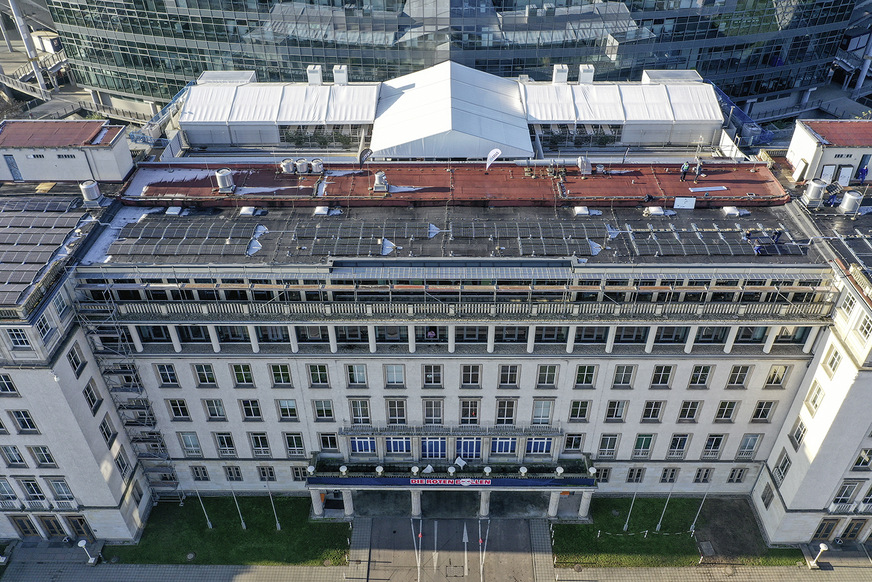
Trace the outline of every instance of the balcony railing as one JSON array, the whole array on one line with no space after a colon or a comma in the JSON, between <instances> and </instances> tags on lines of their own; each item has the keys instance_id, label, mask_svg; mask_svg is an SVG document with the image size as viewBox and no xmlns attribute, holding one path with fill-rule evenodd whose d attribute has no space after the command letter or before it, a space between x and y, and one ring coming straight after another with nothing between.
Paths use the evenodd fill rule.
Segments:
<instances>
[{"instance_id":1,"label":"balcony railing","mask_svg":"<svg viewBox=\"0 0 872 582\"><path fill-rule=\"evenodd\" d=\"M20 511L22 507L21 503L16 499L10 500L0 500L0 510L5 510Z\"/></svg>"},{"instance_id":2,"label":"balcony railing","mask_svg":"<svg viewBox=\"0 0 872 582\"><path fill-rule=\"evenodd\" d=\"M500 425L487 424L451 426L435 425L386 424L352 424L340 427L340 434L350 436L375 436L379 435L396 436L516 436L559 436L563 434L563 429L558 425L522 424Z\"/></svg>"},{"instance_id":3,"label":"balcony railing","mask_svg":"<svg viewBox=\"0 0 872 582\"><path fill-rule=\"evenodd\" d=\"M80 507L79 503L75 500L55 500L54 503L55 509L59 511L78 511Z\"/></svg>"},{"instance_id":4,"label":"balcony railing","mask_svg":"<svg viewBox=\"0 0 872 582\"><path fill-rule=\"evenodd\" d=\"M25 500L25 505L27 509L35 511L47 511L52 509L50 502L47 500Z\"/></svg>"},{"instance_id":5,"label":"balcony railing","mask_svg":"<svg viewBox=\"0 0 872 582\"><path fill-rule=\"evenodd\" d=\"M702 452L701 459L704 460L716 460L720 458L720 450L707 450Z\"/></svg>"},{"instance_id":6,"label":"balcony railing","mask_svg":"<svg viewBox=\"0 0 872 582\"><path fill-rule=\"evenodd\" d=\"M672 449L667 452L666 458L675 460L678 459L684 459L686 452L684 449Z\"/></svg>"},{"instance_id":7,"label":"balcony railing","mask_svg":"<svg viewBox=\"0 0 872 582\"><path fill-rule=\"evenodd\" d=\"M828 316L833 306L832 302L808 303L611 303L604 302L580 303L563 302L543 303L530 302L506 303L376 303L328 302L230 302L137 301L133 302L118 302L117 316L132 321L163 319L209 320L214 318L243 320L270 319L295 316L346 317L400 317L405 318L417 316L454 318L477 317L503 317L520 318L564 317L569 318L597 316L607 317L674 316L679 319L695 319L702 316L717 317L745 316L750 317L775 317L818 318ZM82 315L94 314L99 318L109 307L103 302L79 302Z\"/></svg>"},{"instance_id":8,"label":"balcony railing","mask_svg":"<svg viewBox=\"0 0 872 582\"><path fill-rule=\"evenodd\" d=\"M857 502L850 503L840 503L834 502L830 504L828 509L829 513L834 514L846 514L853 513L856 508L857 508L858 504Z\"/></svg>"},{"instance_id":9,"label":"balcony railing","mask_svg":"<svg viewBox=\"0 0 872 582\"><path fill-rule=\"evenodd\" d=\"M738 451L736 455L736 460L743 461L748 461L753 460L754 451Z\"/></svg>"},{"instance_id":10,"label":"balcony railing","mask_svg":"<svg viewBox=\"0 0 872 582\"><path fill-rule=\"evenodd\" d=\"M872 499L868 502L864 502L858 503L856 511L857 513L866 514L872 514Z\"/></svg>"}]
</instances>

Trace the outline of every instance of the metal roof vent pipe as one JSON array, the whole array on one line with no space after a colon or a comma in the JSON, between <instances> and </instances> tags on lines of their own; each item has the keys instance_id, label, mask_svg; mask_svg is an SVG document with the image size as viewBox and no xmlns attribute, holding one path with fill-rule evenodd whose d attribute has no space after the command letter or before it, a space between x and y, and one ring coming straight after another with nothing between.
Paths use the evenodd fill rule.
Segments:
<instances>
[{"instance_id":1,"label":"metal roof vent pipe","mask_svg":"<svg viewBox=\"0 0 872 582\"><path fill-rule=\"evenodd\" d=\"M294 160L290 158L287 158L281 161L280 166L281 173L286 174L296 174L296 166Z\"/></svg>"},{"instance_id":2,"label":"metal roof vent pipe","mask_svg":"<svg viewBox=\"0 0 872 582\"><path fill-rule=\"evenodd\" d=\"M387 180L385 172L380 170L375 175L375 180L373 188L373 192L389 192L389 184Z\"/></svg>"},{"instance_id":3,"label":"metal roof vent pipe","mask_svg":"<svg viewBox=\"0 0 872 582\"><path fill-rule=\"evenodd\" d=\"M80 190L84 200L84 204L86 208L98 208L102 199L102 196L97 182L93 180L88 180L79 184Z\"/></svg>"},{"instance_id":4,"label":"metal roof vent pipe","mask_svg":"<svg viewBox=\"0 0 872 582\"><path fill-rule=\"evenodd\" d=\"M217 170L215 175L218 186L218 191L221 193L230 193L234 191L235 187L233 179L232 172L229 168L222 168Z\"/></svg>"}]
</instances>

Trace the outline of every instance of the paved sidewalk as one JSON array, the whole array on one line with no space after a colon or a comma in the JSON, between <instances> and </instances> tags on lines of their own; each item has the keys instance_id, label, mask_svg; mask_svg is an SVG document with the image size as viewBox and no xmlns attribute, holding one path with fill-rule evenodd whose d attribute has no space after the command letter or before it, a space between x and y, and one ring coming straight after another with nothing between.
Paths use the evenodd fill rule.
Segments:
<instances>
[{"instance_id":1,"label":"paved sidewalk","mask_svg":"<svg viewBox=\"0 0 872 582\"><path fill-rule=\"evenodd\" d=\"M552 582L555 578L554 574L555 570L553 565L551 532L548 522L543 519L532 519L529 521L530 533L530 540L533 564L534 582Z\"/></svg>"}]
</instances>

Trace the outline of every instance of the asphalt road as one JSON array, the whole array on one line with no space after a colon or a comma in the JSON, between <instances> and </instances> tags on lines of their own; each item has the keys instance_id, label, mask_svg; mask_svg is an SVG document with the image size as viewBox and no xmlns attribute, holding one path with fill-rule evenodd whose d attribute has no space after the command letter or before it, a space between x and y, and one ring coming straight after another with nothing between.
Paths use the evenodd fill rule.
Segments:
<instances>
[{"instance_id":1,"label":"asphalt road","mask_svg":"<svg viewBox=\"0 0 872 582\"><path fill-rule=\"evenodd\" d=\"M533 570L529 526L526 520L428 519L389 518L373 520L371 542L370 567L370 581L466 582L527 582L533 579Z\"/></svg>"}]
</instances>

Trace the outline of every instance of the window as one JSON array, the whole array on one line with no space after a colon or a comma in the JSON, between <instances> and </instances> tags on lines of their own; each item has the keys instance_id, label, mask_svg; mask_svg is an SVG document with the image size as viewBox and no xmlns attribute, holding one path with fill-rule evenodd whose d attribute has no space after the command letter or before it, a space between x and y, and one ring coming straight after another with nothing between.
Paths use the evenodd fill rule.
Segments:
<instances>
[{"instance_id":1,"label":"window","mask_svg":"<svg viewBox=\"0 0 872 582\"><path fill-rule=\"evenodd\" d=\"M499 343L520 343L528 341L527 340L528 327L497 326L495 330L495 341Z\"/></svg>"},{"instance_id":2,"label":"window","mask_svg":"<svg viewBox=\"0 0 872 582\"><path fill-rule=\"evenodd\" d=\"M773 470L777 483L781 485L792 464L791 460L786 450L782 449L775 466Z\"/></svg>"},{"instance_id":3,"label":"window","mask_svg":"<svg viewBox=\"0 0 872 582\"><path fill-rule=\"evenodd\" d=\"M26 463L17 446L11 445L0 446L0 452L3 456L8 467L25 467Z\"/></svg>"},{"instance_id":4,"label":"window","mask_svg":"<svg viewBox=\"0 0 872 582\"><path fill-rule=\"evenodd\" d=\"M733 422L736 410L739 403L738 401L721 401L718 406L715 416L715 422Z\"/></svg>"},{"instance_id":5,"label":"window","mask_svg":"<svg viewBox=\"0 0 872 582\"><path fill-rule=\"evenodd\" d=\"M442 387L442 365L424 365L423 370L424 380L423 384L425 388L437 388Z\"/></svg>"},{"instance_id":6,"label":"window","mask_svg":"<svg viewBox=\"0 0 872 582\"><path fill-rule=\"evenodd\" d=\"M12 410L10 413L19 433L37 433L38 429L29 411L23 410Z\"/></svg>"},{"instance_id":7,"label":"window","mask_svg":"<svg viewBox=\"0 0 872 582\"><path fill-rule=\"evenodd\" d=\"M334 417L333 412L333 405L331 400L314 400L313 403L316 421L333 421Z\"/></svg>"},{"instance_id":8,"label":"window","mask_svg":"<svg viewBox=\"0 0 872 582\"><path fill-rule=\"evenodd\" d=\"M222 421L226 420L226 415L222 399L207 399L203 401L207 414L207 420L212 421Z\"/></svg>"},{"instance_id":9,"label":"window","mask_svg":"<svg viewBox=\"0 0 872 582\"><path fill-rule=\"evenodd\" d=\"M703 389L707 388L709 379L713 370L713 365L695 365L692 370L688 388L693 389Z\"/></svg>"},{"instance_id":10,"label":"window","mask_svg":"<svg viewBox=\"0 0 872 582\"><path fill-rule=\"evenodd\" d=\"M805 400L805 404L812 417L814 417L821 404L825 394L820 384L816 381L814 381Z\"/></svg>"},{"instance_id":11,"label":"window","mask_svg":"<svg viewBox=\"0 0 872 582\"><path fill-rule=\"evenodd\" d=\"M683 401L678 416L678 422L696 422L699 410L701 405L701 401Z\"/></svg>"},{"instance_id":12,"label":"window","mask_svg":"<svg viewBox=\"0 0 872 582\"><path fill-rule=\"evenodd\" d=\"M740 443L737 453L737 460L752 460L762 435L758 434L745 434Z\"/></svg>"},{"instance_id":13,"label":"window","mask_svg":"<svg viewBox=\"0 0 872 582\"><path fill-rule=\"evenodd\" d=\"M852 502L859 485L857 482L852 482L846 481L841 484L833 498L833 504L846 504Z\"/></svg>"},{"instance_id":14,"label":"window","mask_svg":"<svg viewBox=\"0 0 872 582\"><path fill-rule=\"evenodd\" d=\"M651 383L651 389L668 389L673 370L673 366L667 365L655 365Z\"/></svg>"},{"instance_id":15,"label":"window","mask_svg":"<svg viewBox=\"0 0 872 582\"><path fill-rule=\"evenodd\" d=\"M618 400L613 401L608 401L605 419L606 422L623 422L624 420L626 409L628 401Z\"/></svg>"},{"instance_id":16,"label":"window","mask_svg":"<svg viewBox=\"0 0 872 582\"><path fill-rule=\"evenodd\" d=\"M172 421L187 421L191 420L190 414L185 399L168 399L167 402Z\"/></svg>"},{"instance_id":17,"label":"window","mask_svg":"<svg viewBox=\"0 0 872 582\"><path fill-rule=\"evenodd\" d=\"M249 387L253 386L253 377L251 367L249 364L233 364L231 367L235 382L236 387Z\"/></svg>"},{"instance_id":18,"label":"window","mask_svg":"<svg viewBox=\"0 0 872 582\"><path fill-rule=\"evenodd\" d=\"M20 328L8 328L6 332L12 347L15 349L29 349L31 345L24 329Z\"/></svg>"},{"instance_id":19,"label":"window","mask_svg":"<svg viewBox=\"0 0 872 582\"><path fill-rule=\"evenodd\" d=\"M685 434L674 434L671 439L669 448L667 454L667 458L672 459L680 459L684 458L689 440L689 435Z\"/></svg>"},{"instance_id":20,"label":"window","mask_svg":"<svg viewBox=\"0 0 872 582\"><path fill-rule=\"evenodd\" d=\"M703 450L702 459L707 460L715 460L719 458L726 437L722 434L712 434L707 437Z\"/></svg>"},{"instance_id":21,"label":"window","mask_svg":"<svg viewBox=\"0 0 872 582\"><path fill-rule=\"evenodd\" d=\"M516 388L518 385L519 369L519 365L501 365L499 369L499 388Z\"/></svg>"},{"instance_id":22,"label":"window","mask_svg":"<svg viewBox=\"0 0 872 582\"><path fill-rule=\"evenodd\" d=\"M527 437L526 454L551 454L552 440L553 439L545 437Z\"/></svg>"},{"instance_id":23,"label":"window","mask_svg":"<svg viewBox=\"0 0 872 582\"><path fill-rule=\"evenodd\" d=\"M44 501L46 498L39 485L35 479L20 479L19 483L24 491L26 499L32 501Z\"/></svg>"},{"instance_id":24,"label":"window","mask_svg":"<svg viewBox=\"0 0 872 582\"><path fill-rule=\"evenodd\" d=\"M118 451L115 458L115 463L122 477L122 478L126 478L130 473L131 466L125 451L122 446Z\"/></svg>"},{"instance_id":25,"label":"window","mask_svg":"<svg viewBox=\"0 0 872 582\"><path fill-rule=\"evenodd\" d=\"M197 458L202 457L202 450L198 436L195 432L179 432L178 436L184 456L190 458Z\"/></svg>"},{"instance_id":26,"label":"window","mask_svg":"<svg viewBox=\"0 0 872 582\"><path fill-rule=\"evenodd\" d=\"M747 468L731 468L727 481L727 483L735 484L743 483L745 478L747 474Z\"/></svg>"},{"instance_id":27,"label":"window","mask_svg":"<svg viewBox=\"0 0 872 582\"><path fill-rule=\"evenodd\" d=\"M327 366L324 364L310 364L308 367L310 382L311 387L328 387L329 384Z\"/></svg>"},{"instance_id":28,"label":"window","mask_svg":"<svg viewBox=\"0 0 872 582\"><path fill-rule=\"evenodd\" d=\"M95 384L92 378L88 383L83 390L83 395L90 410L92 415L96 415L96 413L99 409L102 403L102 400L97 393ZM2 379L0 379L0 385L2 385Z\"/></svg>"},{"instance_id":29,"label":"window","mask_svg":"<svg viewBox=\"0 0 872 582\"><path fill-rule=\"evenodd\" d=\"M76 376L79 377L85 366L80 349L76 343L67 353L67 358Z\"/></svg>"},{"instance_id":30,"label":"window","mask_svg":"<svg viewBox=\"0 0 872 582\"><path fill-rule=\"evenodd\" d=\"M787 373L787 366L783 365L772 365L765 381L765 387L770 388L779 388L783 387L783 383Z\"/></svg>"},{"instance_id":31,"label":"window","mask_svg":"<svg viewBox=\"0 0 872 582\"><path fill-rule=\"evenodd\" d=\"M406 410L406 401L399 399L387 400L388 422L389 425L404 425L407 423Z\"/></svg>"},{"instance_id":32,"label":"window","mask_svg":"<svg viewBox=\"0 0 872 582\"><path fill-rule=\"evenodd\" d=\"M858 328L858 332L864 339L868 340L872 332L872 319L867 315L863 317L860 327Z\"/></svg>"},{"instance_id":33,"label":"window","mask_svg":"<svg viewBox=\"0 0 872 582\"><path fill-rule=\"evenodd\" d=\"M348 364L346 368L348 383L349 387L365 387L367 384L366 364Z\"/></svg>"},{"instance_id":34,"label":"window","mask_svg":"<svg viewBox=\"0 0 872 582\"><path fill-rule=\"evenodd\" d=\"M41 315L38 319L35 326L37 331L38 332L43 343L47 345L53 330L47 319L45 315Z\"/></svg>"},{"instance_id":35,"label":"window","mask_svg":"<svg viewBox=\"0 0 872 582\"><path fill-rule=\"evenodd\" d=\"M852 470L859 471L866 471L870 470L870 463L872 463L872 449L862 449L859 454L853 465Z\"/></svg>"},{"instance_id":36,"label":"window","mask_svg":"<svg viewBox=\"0 0 872 582\"><path fill-rule=\"evenodd\" d=\"M214 437L215 437L219 457L231 458L236 457L236 451L233 439L232 434L228 433L215 433Z\"/></svg>"},{"instance_id":37,"label":"window","mask_svg":"<svg viewBox=\"0 0 872 582\"><path fill-rule=\"evenodd\" d=\"M373 455L377 453L375 437L351 437L350 441L351 453L356 454L360 454Z\"/></svg>"},{"instance_id":38,"label":"window","mask_svg":"<svg viewBox=\"0 0 872 582\"><path fill-rule=\"evenodd\" d=\"M849 316L855 305L856 301L854 297L850 295L847 295L844 300L841 306L842 310Z\"/></svg>"},{"instance_id":39,"label":"window","mask_svg":"<svg viewBox=\"0 0 872 582\"><path fill-rule=\"evenodd\" d=\"M584 436L583 434L567 434L565 438L564 445L564 451L571 452L581 452L583 446Z\"/></svg>"},{"instance_id":40,"label":"window","mask_svg":"<svg viewBox=\"0 0 872 582\"><path fill-rule=\"evenodd\" d=\"M642 422L660 422L661 418L664 401L646 401L643 411Z\"/></svg>"},{"instance_id":41,"label":"window","mask_svg":"<svg viewBox=\"0 0 872 582\"><path fill-rule=\"evenodd\" d=\"M52 304L60 320L69 307L69 305L63 295L58 294L52 299Z\"/></svg>"},{"instance_id":42,"label":"window","mask_svg":"<svg viewBox=\"0 0 872 582\"><path fill-rule=\"evenodd\" d=\"M460 404L460 425L475 425L479 424L479 401L475 399L461 399Z\"/></svg>"},{"instance_id":43,"label":"window","mask_svg":"<svg viewBox=\"0 0 872 582\"><path fill-rule=\"evenodd\" d=\"M727 388L737 389L741 389L745 388L745 384L750 371L751 367L747 365L736 365L732 367L728 380Z\"/></svg>"},{"instance_id":44,"label":"window","mask_svg":"<svg viewBox=\"0 0 872 582\"><path fill-rule=\"evenodd\" d=\"M618 435L614 434L602 434L598 451L598 459L610 459L615 457L618 439Z\"/></svg>"},{"instance_id":45,"label":"window","mask_svg":"<svg viewBox=\"0 0 872 582\"><path fill-rule=\"evenodd\" d=\"M829 353L825 360L825 368L830 375L834 374L838 368L842 359L842 356L839 351L834 348L831 348Z\"/></svg>"},{"instance_id":46,"label":"window","mask_svg":"<svg viewBox=\"0 0 872 582\"><path fill-rule=\"evenodd\" d=\"M617 389L627 389L631 388L635 367L632 365L616 365L612 388Z\"/></svg>"},{"instance_id":47,"label":"window","mask_svg":"<svg viewBox=\"0 0 872 582\"><path fill-rule=\"evenodd\" d=\"M243 481L242 473L240 467L236 466L225 466L224 468L225 476L226 480L232 482L239 482Z\"/></svg>"},{"instance_id":48,"label":"window","mask_svg":"<svg viewBox=\"0 0 872 582\"><path fill-rule=\"evenodd\" d=\"M296 457L305 455L305 452L302 435L301 433L284 433L284 436L286 445L286 449L288 457Z\"/></svg>"},{"instance_id":49,"label":"window","mask_svg":"<svg viewBox=\"0 0 872 582\"><path fill-rule=\"evenodd\" d=\"M480 387L481 377L481 367L478 365L463 365L461 368L461 388L476 388Z\"/></svg>"},{"instance_id":50,"label":"window","mask_svg":"<svg viewBox=\"0 0 872 582\"><path fill-rule=\"evenodd\" d=\"M190 466L193 481L198 482L210 481L207 469L205 466Z\"/></svg>"},{"instance_id":51,"label":"window","mask_svg":"<svg viewBox=\"0 0 872 582\"><path fill-rule=\"evenodd\" d=\"M281 386L286 387L292 384L289 365L285 364L272 364L270 367L274 387L275 386Z\"/></svg>"},{"instance_id":52,"label":"window","mask_svg":"<svg viewBox=\"0 0 872 582\"><path fill-rule=\"evenodd\" d=\"M367 425L371 423L369 401L367 400L350 400L351 416L351 420L352 424Z\"/></svg>"},{"instance_id":53,"label":"window","mask_svg":"<svg viewBox=\"0 0 872 582\"><path fill-rule=\"evenodd\" d=\"M266 433L249 433L248 436L253 456L260 458L269 458L271 454L268 438Z\"/></svg>"},{"instance_id":54,"label":"window","mask_svg":"<svg viewBox=\"0 0 872 582\"><path fill-rule=\"evenodd\" d=\"M576 389L592 389L594 386L596 371L596 365L579 365L577 368L575 386Z\"/></svg>"},{"instance_id":55,"label":"window","mask_svg":"<svg viewBox=\"0 0 872 582\"><path fill-rule=\"evenodd\" d=\"M516 404L516 400L497 400L496 419L496 425L514 425Z\"/></svg>"},{"instance_id":56,"label":"window","mask_svg":"<svg viewBox=\"0 0 872 582\"><path fill-rule=\"evenodd\" d=\"M552 411L554 403L552 400L534 400L533 404L532 423L534 425L546 425L550 424L551 420Z\"/></svg>"},{"instance_id":57,"label":"window","mask_svg":"<svg viewBox=\"0 0 872 582\"><path fill-rule=\"evenodd\" d=\"M540 365L538 368L537 388L555 388L556 386L558 366L556 365Z\"/></svg>"},{"instance_id":58,"label":"window","mask_svg":"<svg viewBox=\"0 0 872 582\"><path fill-rule=\"evenodd\" d=\"M693 482L699 484L704 483L708 483L711 481L711 477L713 470L710 468L700 468L696 471Z\"/></svg>"},{"instance_id":59,"label":"window","mask_svg":"<svg viewBox=\"0 0 872 582\"><path fill-rule=\"evenodd\" d=\"M481 437L458 437L456 441L456 455L464 459L481 459Z\"/></svg>"},{"instance_id":60,"label":"window","mask_svg":"<svg viewBox=\"0 0 872 582\"><path fill-rule=\"evenodd\" d=\"M627 483L641 483L643 479L644 475L644 468L632 467L634 468L629 468L627 476Z\"/></svg>"},{"instance_id":61,"label":"window","mask_svg":"<svg viewBox=\"0 0 872 582\"><path fill-rule=\"evenodd\" d=\"M444 459L446 455L446 439L442 437L423 437L421 440L421 459Z\"/></svg>"},{"instance_id":62,"label":"window","mask_svg":"<svg viewBox=\"0 0 872 582\"><path fill-rule=\"evenodd\" d=\"M279 421L298 421L298 416L297 407L295 399L278 399L276 402L278 413L278 417Z\"/></svg>"},{"instance_id":63,"label":"window","mask_svg":"<svg viewBox=\"0 0 872 582\"><path fill-rule=\"evenodd\" d=\"M766 483L764 488L761 494L761 500L765 508L769 507L774 497L774 493L771 484Z\"/></svg>"},{"instance_id":64,"label":"window","mask_svg":"<svg viewBox=\"0 0 872 582\"><path fill-rule=\"evenodd\" d=\"M405 386L404 365L400 364L387 364L384 366L385 376L385 382L386 388L401 388Z\"/></svg>"},{"instance_id":65,"label":"window","mask_svg":"<svg viewBox=\"0 0 872 582\"><path fill-rule=\"evenodd\" d=\"M600 467L597 471L595 478L596 483L608 483L610 478L611 468L606 468Z\"/></svg>"},{"instance_id":66,"label":"window","mask_svg":"<svg viewBox=\"0 0 872 582\"><path fill-rule=\"evenodd\" d=\"M38 446L33 446L28 448L38 467L55 467L56 463L47 446Z\"/></svg>"},{"instance_id":67,"label":"window","mask_svg":"<svg viewBox=\"0 0 872 582\"><path fill-rule=\"evenodd\" d=\"M517 439L513 437L493 437L491 440L491 453L498 455L502 454L505 455L516 455Z\"/></svg>"},{"instance_id":68,"label":"window","mask_svg":"<svg viewBox=\"0 0 872 582\"><path fill-rule=\"evenodd\" d=\"M633 457L637 459L647 459L650 455L654 437L652 434L641 434L637 435L633 451Z\"/></svg>"},{"instance_id":69,"label":"window","mask_svg":"<svg viewBox=\"0 0 872 582\"><path fill-rule=\"evenodd\" d=\"M677 468L664 468L661 473L660 482L665 484L674 483L676 482L679 469Z\"/></svg>"},{"instance_id":70,"label":"window","mask_svg":"<svg viewBox=\"0 0 872 582\"><path fill-rule=\"evenodd\" d=\"M70 501L74 500L74 496L70 488L65 479L59 478L53 478L48 480L49 485L56 501Z\"/></svg>"},{"instance_id":71,"label":"window","mask_svg":"<svg viewBox=\"0 0 872 582\"><path fill-rule=\"evenodd\" d=\"M72 159L76 158L76 154L57 154L57 158L60 159Z\"/></svg>"},{"instance_id":72,"label":"window","mask_svg":"<svg viewBox=\"0 0 872 582\"><path fill-rule=\"evenodd\" d=\"M423 402L423 413L424 415L423 420L425 425L439 425L443 424L443 401L435 399L425 399Z\"/></svg>"},{"instance_id":73,"label":"window","mask_svg":"<svg viewBox=\"0 0 872 582\"><path fill-rule=\"evenodd\" d=\"M99 426L99 430L107 446L111 447L117 436L117 432L114 427L108 414L106 414L101 422Z\"/></svg>"},{"instance_id":74,"label":"window","mask_svg":"<svg viewBox=\"0 0 872 582\"><path fill-rule=\"evenodd\" d=\"M590 401L573 400L570 404L569 422L587 422L590 408Z\"/></svg>"},{"instance_id":75,"label":"window","mask_svg":"<svg viewBox=\"0 0 872 582\"><path fill-rule=\"evenodd\" d=\"M258 469L259 481L276 481L276 476L275 472L274 467L270 466L259 466Z\"/></svg>"},{"instance_id":76,"label":"window","mask_svg":"<svg viewBox=\"0 0 872 582\"><path fill-rule=\"evenodd\" d=\"M408 455L412 453L411 444L411 438L407 437L386 437L385 442L386 452L387 454Z\"/></svg>"},{"instance_id":77,"label":"window","mask_svg":"<svg viewBox=\"0 0 872 582\"><path fill-rule=\"evenodd\" d=\"M211 364L194 364L194 372L199 386L212 386L216 385L216 380L213 367Z\"/></svg>"},{"instance_id":78,"label":"window","mask_svg":"<svg viewBox=\"0 0 872 582\"><path fill-rule=\"evenodd\" d=\"M768 422L771 420L772 414L776 405L776 401L758 401L752 416L751 422Z\"/></svg>"},{"instance_id":79,"label":"window","mask_svg":"<svg viewBox=\"0 0 872 582\"><path fill-rule=\"evenodd\" d=\"M295 467L291 467L292 479L294 481L300 482L306 480L306 467L299 467L293 466Z\"/></svg>"},{"instance_id":80,"label":"window","mask_svg":"<svg viewBox=\"0 0 872 582\"><path fill-rule=\"evenodd\" d=\"M156 368L160 384L164 386L178 386L178 378L173 364L156 364Z\"/></svg>"},{"instance_id":81,"label":"window","mask_svg":"<svg viewBox=\"0 0 872 582\"><path fill-rule=\"evenodd\" d=\"M804 439L807 429L801 418L797 418L791 431L788 437L796 451Z\"/></svg>"}]
</instances>

